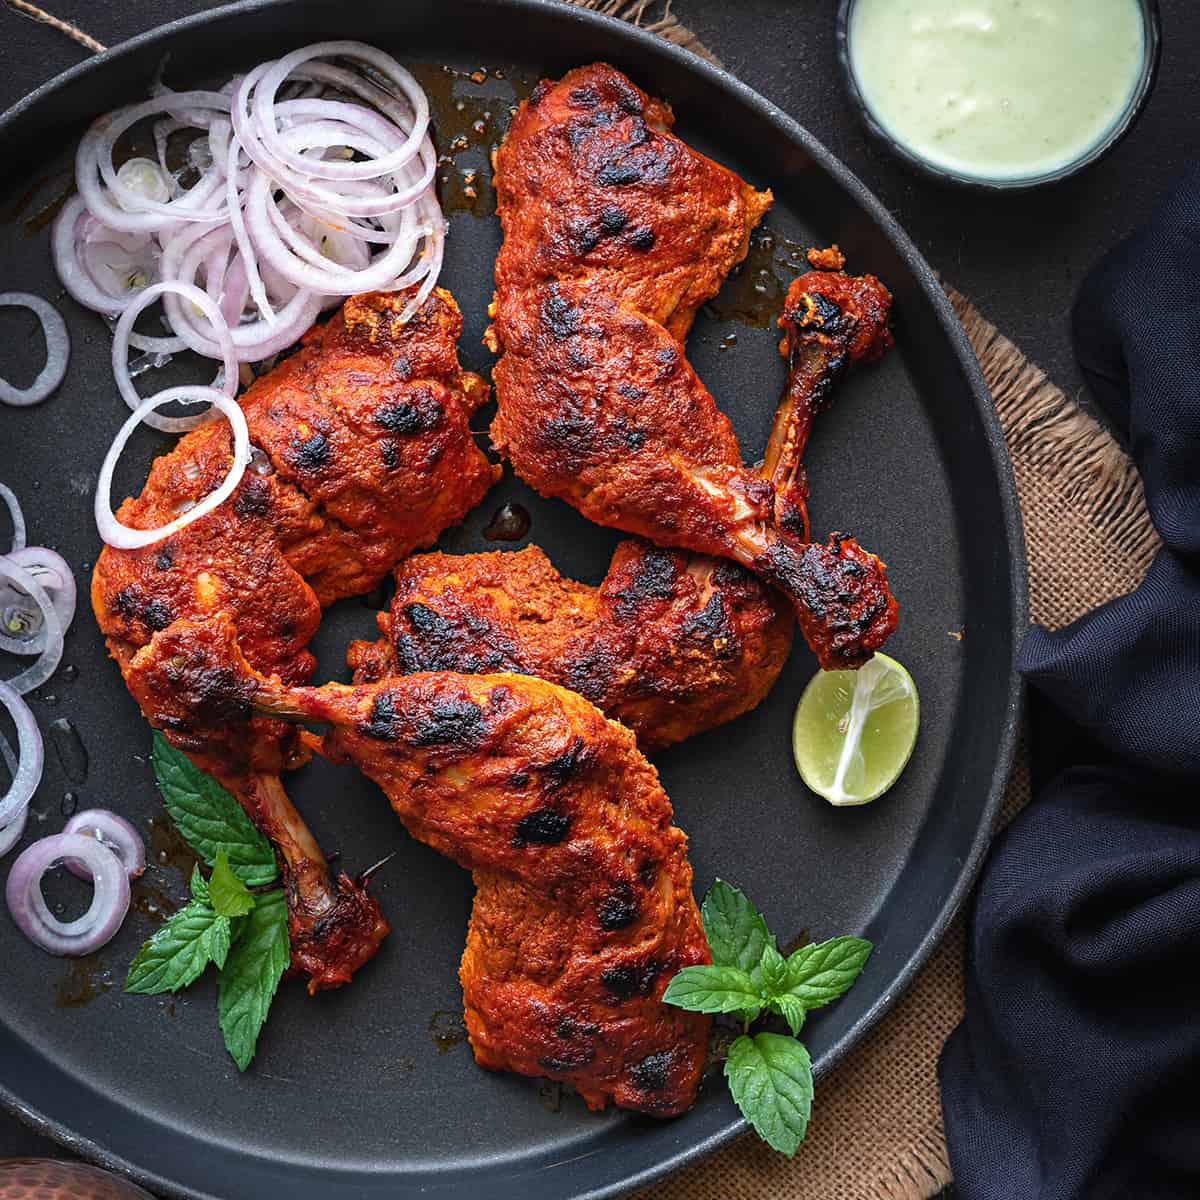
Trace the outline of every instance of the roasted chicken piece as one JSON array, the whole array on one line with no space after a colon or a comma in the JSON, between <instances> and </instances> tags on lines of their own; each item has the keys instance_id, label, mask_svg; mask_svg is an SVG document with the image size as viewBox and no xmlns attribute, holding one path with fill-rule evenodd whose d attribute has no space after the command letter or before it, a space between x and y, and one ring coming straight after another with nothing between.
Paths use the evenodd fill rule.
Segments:
<instances>
[{"instance_id":1,"label":"roasted chicken piece","mask_svg":"<svg viewBox=\"0 0 1200 1200\"><path fill-rule=\"evenodd\" d=\"M753 576L732 562L658 548L639 540L622 541L599 588L563 578L540 548L462 555L435 553L416 555L396 570L397 589L389 613L378 614L383 636L377 643L353 642L348 657L358 682L431 669L472 673L506 671L538 676L574 690L634 731L644 752L651 753L753 709L771 688L791 648L792 622L789 608Z\"/></svg>"},{"instance_id":2,"label":"roasted chicken piece","mask_svg":"<svg viewBox=\"0 0 1200 1200\"><path fill-rule=\"evenodd\" d=\"M204 621L176 621L133 656L125 676L139 702L178 729L203 732L235 710L331 726L319 748L334 760L350 762L380 786L410 833L472 872L477 891L460 971L468 1032L477 1062L486 1067L569 1082L593 1109L610 1104L666 1117L684 1111L694 1099L707 1048L710 1018L662 1003L669 977L684 966L709 962L708 946L692 891L685 836L672 822L672 808L655 771L638 750L633 734L570 690L521 674L422 673L356 686L291 687L252 669L238 649L233 621L222 611Z\"/></svg>"},{"instance_id":3,"label":"roasted chicken piece","mask_svg":"<svg viewBox=\"0 0 1200 1200\"><path fill-rule=\"evenodd\" d=\"M396 592L389 612L378 617L383 636L378 643L353 642L348 656L358 682L431 669L468 672L513 671L536 675L575 690L634 731L647 754L730 720L757 706L772 687L791 649L792 610L778 593L733 561L659 548L638 539L620 543L604 580L598 588L563 578L539 548L459 556L434 552L412 557L395 568ZM762 471L775 486L779 525L808 541L807 484L800 461L815 415L830 403L834 382L851 363L878 358L888 346L889 295L876 278L843 276L840 256L835 248L810 255L832 269L809 272L792 283L781 321L790 372Z\"/></svg>"},{"instance_id":4,"label":"roasted chicken piece","mask_svg":"<svg viewBox=\"0 0 1200 1200\"><path fill-rule=\"evenodd\" d=\"M320 623L321 607L340 597L370 590L412 549L430 544L480 500L499 474L474 443L468 420L488 393L483 379L460 368L455 345L463 320L451 295L438 290L406 326L397 320L409 296L403 293L351 297L334 317L306 335L301 349L255 383L241 399L254 448L252 460L233 496L213 512L145 550L103 550L91 582L93 607L112 654L126 674L135 651L176 621L216 613L228 614L250 663L293 684L307 681L316 662L306 647ZM246 722L241 708L210 709L210 724L176 727L165 709L143 705L149 721L229 789L277 848L288 894L294 966L310 975L310 989L340 984L374 954L387 928L375 901L347 875L332 880L324 856L283 789L278 775L308 758L293 725L265 718ZM163 525L217 487L229 469L232 451L231 427L222 421L200 426L155 462L140 497L124 501L118 518L137 529Z\"/></svg>"},{"instance_id":5,"label":"roasted chicken piece","mask_svg":"<svg viewBox=\"0 0 1200 1200\"><path fill-rule=\"evenodd\" d=\"M894 629L897 610L883 563L845 534L833 534L826 545L807 542L779 524L774 486L743 465L733 428L688 363L681 342L700 303L715 294L729 268L745 256L750 232L770 201L731 172L692 150L670 132L671 113L610 66L597 64L542 83L521 106L496 157L495 181L504 240L496 265L496 292L488 344L502 355L493 372L499 408L491 429L493 441L521 477L543 494L565 499L594 521L646 537L657 544L735 559L786 594L820 663L828 668L861 666Z\"/></svg>"}]
</instances>

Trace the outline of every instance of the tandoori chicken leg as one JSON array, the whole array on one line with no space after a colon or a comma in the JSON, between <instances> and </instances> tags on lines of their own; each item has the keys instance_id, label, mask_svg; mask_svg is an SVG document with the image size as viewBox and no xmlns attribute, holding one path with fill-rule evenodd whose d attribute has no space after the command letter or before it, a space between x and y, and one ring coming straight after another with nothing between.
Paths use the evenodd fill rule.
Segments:
<instances>
[{"instance_id":1,"label":"tandoori chicken leg","mask_svg":"<svg viewBox=\"0 0 1200 1200\"><path fill-rule=\"evenodd\" d=\"M498 407L491 438L521 477L543 494L563 498L595 522L644 536L657 544L735 559L780 590L790 599L807 641L824 667L853 667L863 663L894 629L897 611L882 562L843 533L823 544L809 543L780 523L773 484L744 466L732 427L688 363L681 343L699 305L716 293L729 268L745 256L751 230L771 200L670 133L671 113L610 66L596 64L570 72L556 84L545 80L521 106L496 157L495 182L504 240L496 265L496 292L488 344L502 355L494 370Z\"/></svg>"},{"instance_id":2,"label":"tandoori chicken leg","mask_svg":"<svg viewBox=\"0 0 1200 1200\"><path fill-rule=\"evenodd\" d=\"M662 1003L669 977L682 967L710 961L693 890L685 836L672 822L672 808L654 770L637 748L633 733L569 690L526 675L423 673L355 686L292 687L254 671L239 652L234 624L222 613L203 621L179 621L154 636L131 660L125 677L136 698L180 729L199 728L234 710L329 725L320 749L334 760L349 761L381 787L410 833L472 872L477 891L460 972L470 1041L481 1066L570 1082L593 1109L610 1103L663 1117L680 1113L693 1102L707 1048L710 1018Z\"/></svg>"},{"instance_id":3,"label":"tandoori chicken leg","mask_svg":"<svg viewBox=\"0 0 1200 1200\"><path fill-rule=\"evenodd\" d=\"M301 349L255 383L240 400L250 431L254 457L230 500L156 545L135 552L105 548L97 563L92 582L92 608L124 673L137 649L178 620L215 613L227 613L252 664L293 684L307 681L316 663L306 646L319 625L322 606L342 596L368 591L414 548L429 545L479 501L498 474L472 440L469 417L487 395L484 380L460 368L455 347L463 322L452 296L439 290L406 325L397 320L409 296L395 293L351 297L333 318L309 332ZM230 789L278 850L288 895L294 966L310 975L310 989L338 985L374 954L388 928L375 901L348 875L331 878L324 856L282 787L279 774L309 757L293 726L265 718L247 722L240 710L210 710L211 723L180 728L153 704L142 711L172 742ZM213 490L229 470L233 444L228 423L219 420L192 431L155 462L140 497L124 501L117 516L139 529L163 525Z\"/></svg>"}]
</instances>

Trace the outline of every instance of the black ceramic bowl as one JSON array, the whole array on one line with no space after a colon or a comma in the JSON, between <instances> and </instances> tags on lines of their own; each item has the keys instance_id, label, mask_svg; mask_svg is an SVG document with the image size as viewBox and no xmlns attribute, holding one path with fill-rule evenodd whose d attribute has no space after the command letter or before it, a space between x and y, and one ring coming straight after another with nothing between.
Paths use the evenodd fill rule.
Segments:
<instances>
[{"instance_id":1,"label":"black ceramic bowl","mask_svg":"<svg viewBox=\"0 0 1200 1200\"><path fill-rule=\"evenodd\" d=\"M851 101L869 132L899 160L922 175L936 180L987 193L1008 193L1052 185L1079 174L1109 154L1134 126L1148 102L1156 81L1161 51L1161 25L1158 0L1138 0L1145 26L1145 47L1140 77L1123 113L1104 138L1077 159L1055 170L1032 176L1006 179L994 179L957 172L932 163L887 131L872 113L855 76L850 56L850 27L856 0L840 0L836 30L837 51L845 85Z\"/></svg>"}]
</instances>

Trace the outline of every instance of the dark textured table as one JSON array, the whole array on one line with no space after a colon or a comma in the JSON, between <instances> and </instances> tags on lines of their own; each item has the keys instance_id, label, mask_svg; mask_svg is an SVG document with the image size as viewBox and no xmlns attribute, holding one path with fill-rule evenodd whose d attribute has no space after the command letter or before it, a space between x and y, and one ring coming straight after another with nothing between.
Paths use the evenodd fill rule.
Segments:
<instances>
[{"instance_id":1,"label":"dark textured table","mask_svg":"<svg viewBox=\"0 0 1200 1200\"><path fill-rule=\"evenodd\" d=\"M1060 384L1075 395L1082 387L1069 344L1068 313L1080 278L1100 252L1131 230L1172 179L1200 154L1200 11L1191 0L1163 0L1164 52L1157 89L1139 125L1112 156L1081 178L1040 194L992 199L946 189L908 174L868 141L844 101L837 75L833 43L835 0L676 0L675 11L736 74L796 117L870 185L906 227L935 268L967 295ZM85 57L87 52L64 37L0 5L0 109L8 106L40 83ZM196 0L44 0L42 4L109 45L179 16L218 5ZM0 1156L56 1152L52 1146L0 1114Z\"/></svg>"}]
</instances>

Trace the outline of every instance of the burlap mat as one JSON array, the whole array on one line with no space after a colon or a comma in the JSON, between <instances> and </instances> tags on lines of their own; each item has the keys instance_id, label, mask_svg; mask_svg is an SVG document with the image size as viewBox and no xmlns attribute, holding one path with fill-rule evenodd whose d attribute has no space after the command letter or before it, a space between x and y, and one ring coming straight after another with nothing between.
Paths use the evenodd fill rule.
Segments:
<instances>
[{"instance_id":1,"label":"burlap mat","mask_svg":"<svg viewBox=\"0 0 1200 1200\"><path fill-rule=\"evenodd\" d=\"M901 1002L830 1076L820 1081L807 1141L793 1161L774 1153L750 1135L702 1163L640 1193L638 1200L927 1200L952 1181L941 1118L936 1065L941 1046L962 1015L964 923L961 915ZM1025 529L1031 620L1059 628L1098 604L1129 591L1139 583L1160 545L1146 509L1140 479L1127 456L1103 427L1053 384L957 292L947 290L982 368L1010 451ZM716 62L715 56L667 9L651 22L651 0L571 0L575 3L634 21ZM1007 820L1030 799L1028 766L1020 748L1001 820Z\"/></svg>"},{"instance_id":2,"label":"burlap mat","mask_svg":"<svg viewBox=\"0 0 1200 1200\"><path fill-rule=\"evenodd\" d=\"M816 1090L818 1098L807 1141L793 1161L774 1153L750 1135L699 1165L641 1193L638 1200L926 1200L951 1181L941 1116L936 1064L942 1044L962 1014L963 921L960 917L900 1003ZM1065 625L1092 607L1135 588L1160 546L1132 463L1108 433L1053 384L957 292L948 292L983 370L1008 445L1024 520L1031 620L1053 628ZM716 57L671 11L651 0L567 0L636 23L716 63ZM1029 800L1029 778L1023 750L1019 750L1001 821L1009 818ZM94 38L23 0L6 1L95 50L104 49Z\"/></svg>"}]
</instances>

